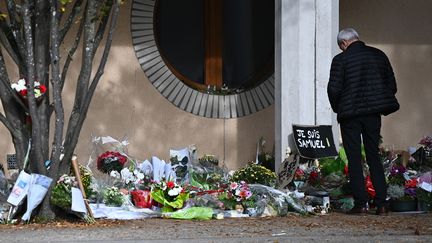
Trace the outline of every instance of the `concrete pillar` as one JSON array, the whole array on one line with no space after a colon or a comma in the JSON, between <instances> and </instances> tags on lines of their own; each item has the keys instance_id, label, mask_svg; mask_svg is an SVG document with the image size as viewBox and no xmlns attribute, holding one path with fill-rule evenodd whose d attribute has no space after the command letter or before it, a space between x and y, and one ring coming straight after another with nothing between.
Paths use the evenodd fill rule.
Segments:
<instances>
[{"instance_id":1,"label":"concrete pillar","mask_svg":"<svg viewBox=\"0 0 432 243\"><path fill-rule=\"evenodd\" d=\"M332 57L337 53L336 37L338 29L338 4L339 0L275 0L275 104L276 111L275 128L275 143L276 171L278 171L280 163L284 158L287 147L295 148L292 138L292 124L317 125L331 124L338 127L327 98L326 89Z\"/></svg>"}]
</instances>

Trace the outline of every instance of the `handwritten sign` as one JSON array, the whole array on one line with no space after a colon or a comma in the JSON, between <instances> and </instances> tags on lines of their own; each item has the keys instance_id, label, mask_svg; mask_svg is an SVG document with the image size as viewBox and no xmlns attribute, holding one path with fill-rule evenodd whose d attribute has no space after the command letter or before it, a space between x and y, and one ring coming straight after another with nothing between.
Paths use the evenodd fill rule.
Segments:
<instances>
[{"instance_id":1,"label":"handwritten sign","mask_svg":"<svg viewBox=\"0 0 432 243\"><path fill-rule=\"evenodd\" d=\"M293 135L297 149L302 157L312 159L322 158L326 157L337 156L337 152L334 143L332 131L332 127L330 125L308 126L297 125L293 125Z\"/></svg>"}]
</instances>

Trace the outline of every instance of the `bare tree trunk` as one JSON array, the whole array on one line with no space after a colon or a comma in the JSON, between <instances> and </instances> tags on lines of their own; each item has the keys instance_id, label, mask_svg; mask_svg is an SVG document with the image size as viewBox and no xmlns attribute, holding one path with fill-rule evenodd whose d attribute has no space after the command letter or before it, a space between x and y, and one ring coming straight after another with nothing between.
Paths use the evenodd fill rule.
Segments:
<instances>
[{"instance_id":1,"label":"bare tree trunk","mask_svg":"<svg viewBox=\"0 0 432 243\"><path fill-rule=\"evenodd\" d=\"M34 25L38 27L34 29L35 70L35 79L44 85L48 86L49 69L50 41L48 37L50 36L50 16L49 1L43 0L36 0L35 5ZM44 163L49 157L49 142L50 118L49 99L44 97L37 107L40 121L41 150ZM49 88L45 95L45 96L49 96Z\"/></svg>"},{"instance_id":2,"label":"bare tree trunk","mask_svg":"<svg viewBox=\"0 0 432 243\"><path fill-rule=\"evenodd\" d=\"M21 168L31 138L31 160L29 172L46 175L57 181L60 175L70 172L70 163L96 87L103 73L111 45L114 31L119 12L119 0L74 0L72 8L61 27L63 13L60 10L61 4L59 0L6 0L9 20L0 17L0 99L3 106L4 114L0 112L0 121L10 132ZM82 36L83 43L81 71L78 77L74 105L64 134L65 118L63 106L62 93L69 67L72 63L72 58L80 42ZM26 79L27 93L25 100L12 88L2 54L1 49L6 50L19 69L20 75ZM60 66L60 49L64 39L74 23L81 22L73 44L62 70ZM99 65L94 78L91 77L96 52L102 41L109 22L108 33L101 60L98 60ZM49 204L50 194L53 183L43 203L40 212L49 219L54 217L53 211ZM35 80L48 88L41 101L36 101L35 92ZM55 117L55 123L52 144L50 144L50 119L53 113ZM48 171L44 162L49 159L52 164ZM63 153L65 158L60 159ZM79 15L84 16L79 20Z\"/></svg>"}]
</instances>

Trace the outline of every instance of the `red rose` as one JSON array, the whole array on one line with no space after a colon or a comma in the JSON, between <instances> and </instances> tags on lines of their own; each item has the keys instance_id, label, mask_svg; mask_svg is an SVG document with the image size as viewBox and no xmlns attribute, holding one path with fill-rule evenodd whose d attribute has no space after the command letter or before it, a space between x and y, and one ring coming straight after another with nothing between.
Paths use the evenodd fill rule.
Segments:
<instances>
[{"instance_id":1,"label":"red rose","mask_svg":"<svg viewBox=\"0 0 432 243\"><path fill-rule=\"evenodd\" d=\"M167 183L167 187L170 189L174 188L175 186L174 182L170 181L168 182Z\"/></svg>"},{"instance_id":2,"label":"red rose","mask_svg":"<svg viewBox=\"0 0 432 243\"><path fill-rule=\"evenodd\" d=\"M316 171L311 171L309 175L309 178L308 179L310 183L314 184L318 182L319 173Z\"/></svg>"},{"instance_id":3,"label":"red rose","mask_svg":"<svg viewBox=\"0 0 432 243\"><path fill-rule=\"evenodd\" d=\"M41 85L40 84L39 89L42 94L46 92L47 89L45 85Z\"/></svg>"},{"instance_id":4,"label":"red rose","mask_svg":"<svg viewBox=\"0 0 432 243\"><path fill-rule=\"evenodd\" d=\"M345 165L344 169L344 173L347 177L349 174L349 172L348 167L349 166Z\"/></svg>"},{"instance_id":5,"label":"red rose","mask_svg":"<svg viewBox=\"0 0 432 243\"><path fill-rule=\"evenodd\" d=\"M411 179L405 182L405 188L413 188L417 187L417 183L418 183L416 179Z\"/></svg>"},{"instance_id":6,"label":"red rose","mask_svg":"<svg viewBox=\"0 0 432 243\"><path fill-rule=\"evenodd\" d=\"M368 195L370 198L374 198L376 195L376 193L371 180L370 176L368 176L370 175L366 176L365 181L365 185Z\"/></svg>"},{"instance_id":7,"label":"red rose","mask_svg":"<svg viewBox=\"0 0 432 243\"><path fill-rule=\"evenodd\" d=\"M24 90L19 91L19 94L23 97L25 97L27 94L27 90L26 89Z\"/></svg>"}]
</instances>

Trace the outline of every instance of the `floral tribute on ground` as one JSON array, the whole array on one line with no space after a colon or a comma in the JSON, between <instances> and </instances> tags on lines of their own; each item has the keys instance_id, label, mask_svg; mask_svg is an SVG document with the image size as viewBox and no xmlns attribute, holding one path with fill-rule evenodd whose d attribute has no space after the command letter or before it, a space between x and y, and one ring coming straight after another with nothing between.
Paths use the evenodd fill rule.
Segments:
<instances>
[{"instance_id":1,"label":"floral tribute on ground","mask_svg":"<svg viewBox=\"0 0 432 243\"><path fill-rule=\"evenodd\" d=\"M93 138L93 150L87 165L80 165L80 178L76 178L72 173L61 176L53 187L50 200L52 204L70 215L77 216L90 222L88 215L73 210L73 188L77 188L80 180L83 186L89 205L95 218L120 219L137 219L159 217L182 219L218 219L230 217L247 217L286 216L290 211L302 214L323 214L335 211L348 211L353 205L348 174L348 162L343 148L339 148L339 153L337 157L314 160L300 159L292 172L293 177L287 188L279 188L279 180L275 173L256 161L246 163L243 167L230 171L219 164L219 160L213 155L196 156L196 148L186 148L179 150L171 150L173 156L166 162L154 156L150 159L140 160L130 155L127 151L128 140L119 141L111 137ZM395 151L382 146L380 152L388 186L388 198L392 211L432 211L432 172L418 151L429 146L429 137L424 137L418 147L409 152L403 151ZM375 194L364 151L362 155L364 170L366 192L369 197L368 207L373 210Z\"/></svg>"}]
</instances>

